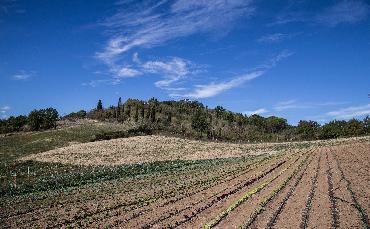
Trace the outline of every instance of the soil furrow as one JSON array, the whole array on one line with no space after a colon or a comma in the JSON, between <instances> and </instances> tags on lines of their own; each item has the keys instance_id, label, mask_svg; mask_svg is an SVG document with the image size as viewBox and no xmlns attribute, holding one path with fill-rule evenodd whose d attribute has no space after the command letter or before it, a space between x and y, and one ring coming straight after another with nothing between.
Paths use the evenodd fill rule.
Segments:
<instances>
[{"instance_id":1,"label":"soil furrow","mask_svg":"<svg viewBox=\"0 0 370 229\"><path fill-rule=\"evenodd\" d=\"M337 205L337 202L335 198L333 186L333 180L332 169L329 163L328 152L326 152L326 159L327 167L328 167L326 171L327 175L328 189L329 198L331 203L332 224L332 228L336 228L339 227L339 217Z\"/></svg>"},{"instance_id":2,"label":"soil furrow","mask_svg":"<svg viewBox=\"0 0 370 229\"><path fill-rule=\"evenodd\" d=\"M317 186L318 174L319 174L321 158L322 158L322 155L320 153L316 168L315 174L312 180L311 188L304 208L302 214L302 221L300 225L300 228L304 229L307 228L310 217L310 214L312 206L312 202L316 192Z\"/></svg>"},{"instance_id":3,"label":"soil furrow","mask_svg":"<svg viewBox=\"0 0 370 229\"><path fill-rule=\"evenodd\" d=\"M235 201L225 209L211 221L208 222L205 226L205 228L210 228L216 226L221 228L228 227L237 227L243 224L249 217L252 213L254 208L273 190L275 186L281 184L286 178L288 176L293 173L296 167L305 160L305 157L300 157L291 164L283 168L268 178L247 191Z\"/></svg>"},{"instance_id":4,"label":"soil furrow","mask_svg":"<svg viewBox=\"0 0 370 229\"><path fill-rule=\"evenodd\" d=\"M347 225L343 226L348 228L358 226L354 220L352 215L353 211L353 206L356 209L358 214L361 219L363 227L366 228L370 228L369 219L367 214L365 210L358 201L356 195L352 189L350 181L346 178L339 162L335 153L333 153L333 161L335 162L340 175L340 180L345 182L344 186L345 186L344 190L342 189L335 189L337 190L341 193L345 190L347 190L348 194L349 197L345 198L348 199L347 203L340 203L340 211L341 215L346 215L344 216L348 219L340 221ZM346 206L341 208L341 204L342 205ZM344 202L342 198L341 197L342 202ZM351 202L349 201L352 200Z\"/></svg>"}]
</instances>

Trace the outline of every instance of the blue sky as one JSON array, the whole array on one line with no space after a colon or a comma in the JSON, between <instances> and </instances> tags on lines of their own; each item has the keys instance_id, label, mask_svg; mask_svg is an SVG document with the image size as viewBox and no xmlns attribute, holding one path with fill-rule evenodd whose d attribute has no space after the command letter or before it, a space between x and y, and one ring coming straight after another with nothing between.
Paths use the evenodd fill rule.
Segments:
<instances>
[{"instance_id":1,"label":"blue sky","mask_svg":"<svg viewBox=\"0 0 370 229\"><path fill-rule=\"evenodd\" d=\"M0 0L0 119L11 115L26 114L34 108L55 107L62 114L81 109L92 109L96 104L98 99L102 99L104 105L116 104L118 97L145 99L153 97L163 100L196 99L211 107L221 105L230 110L247 114L257 113L264 116L275 115L285 117L293 124L302 119L316 120L322 123L335 119L362 118L370 113L370 5L369 1L361 0L318 1L302 0L267 1L257 0L227 0L97 1Z\"/></svg>"}]
</instances>

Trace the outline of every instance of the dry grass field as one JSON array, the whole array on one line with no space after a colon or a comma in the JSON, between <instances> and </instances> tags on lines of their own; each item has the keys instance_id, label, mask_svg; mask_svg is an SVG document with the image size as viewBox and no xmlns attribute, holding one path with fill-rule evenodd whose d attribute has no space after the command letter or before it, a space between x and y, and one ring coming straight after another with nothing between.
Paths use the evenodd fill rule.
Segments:
<instances>
[{"instance_id":1,"label":"dry grass field","mask_svg":"<svg viewBox=\"0 0 370 229\"><path fill-rule=\"evenodd\" d=\"M368 138L296 143L262 144L236 144L203 142L158 136L132 137L131 138L76 144L20 158L21 161L37 161L48 164L63 163L90 168L83 173L99 173L98 179L86 177L76 185L57 186L11 195L2 195L0 206L0 228L66 228L70 227L95 228L369 228L370 196L369 164L370 160L370 142ZM104 168L112 168L106 174L99 171ZM81 182L90 179L94 180L91 182ZM60 182L69 181L61 178ZM74 176L69 179L78 179ZM132 173L127 175L129 169Z\"/></svg>"},{"instance_id":2,"label":"dry grass field","mask_svg":"<svg viewBox=\"0 0 370 229\"><path fill-rule=\"evenodd\" d=\"M183 139L175 137L169 137L157 135L150 135L148 136L140 136L85 143L72 143L68 146L55 149L37 154L33 154L25 157L20 158L20 160L31 160L43 162L57 163L79 165L87 165L91 166L98 165L109 166L129 164L146 163L158 161L191 160L201 160L236 157L250 156L254 156L262 154L275 154L283 151L287 149L314 147L319 145L332 144L340 144L347 141L354 141L351 139L346 139L326 141L305 142L277 143L246 144L224 143L211 142ZM360 140L364 138L357 138Z\"/></svg>"},{"instance_id":3,"label":"dry grass field","mask_svg":"<svg viewBox=\"0 0 370 229\"><path fill-rule=\"evenodd\" d=\"M38 154L34 154L21 158L21 160L34 160L44 162L49 162L82 165L113 165L132 164L159 161L188 160L200 160L221 158L238 157L250 155L256 155L268 153L273 154L278 152L288 146L288 144L240 144L224 143L206 142L170 137L152 135L150 136L139 136L127 138L109 140L78 144L72 144L68 146L52 150Z\"/></svg>"}]
</instances>

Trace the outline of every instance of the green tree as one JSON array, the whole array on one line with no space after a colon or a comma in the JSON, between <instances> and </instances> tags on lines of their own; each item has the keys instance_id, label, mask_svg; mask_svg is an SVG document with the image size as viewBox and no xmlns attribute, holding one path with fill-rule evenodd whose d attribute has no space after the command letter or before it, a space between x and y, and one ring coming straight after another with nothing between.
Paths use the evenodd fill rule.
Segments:
<instances>
[{"instance_id":1,"label":"green tree","mask_svg":"<svg viewBox=\"0 0 370 229\"><path fill-rule=\"evenodd\" d=\"M88 113L84 110L81 110L77 112L72 112L69 114L63 117L63 119L73 120L82 119L86 118L87 114Z\"/></svg>"},{"instance_id":2,"label":"green tree","mask_svg":"<svg viewBox=\"0 0 370 229\"><path fill-rule=\"evenodd\" d=\"M6 133L7 133L6 124L6 120L0 119L0 133L3 133L1 134Z\"/></svg>"},{"instance_id":3,"label":"green tree","mask_svg":"<svg viewBox=\"0 0 370 229\"><path fill-rule=\"evenodd\" d=\"M366 116L363 121L364 132L367 134L370 134L370 117L368 116Z\"/></svg>"},{"instance_id":4,"label":"green tree","mask_svg":"<svg viewBox=\"0 0 370 229\"><path fill-rule=\"evenodd\" d=\"M248 123L255 126L261 130L261 129L264 130L265 128L265 118L257 114L254 114L250 116L248 120Z\"/></svg>"},{"instance_id":5,"label":"green tree","mask_svg":"<svg viewBox=\"0 0 370 229\"><path fill-rule=\"evenodd\" d=\"M27 117L22 115L15 117L13 116L9 117L7 121L6 122L6 128L7 132L12 132L17 131L17 132L21 130L27 123Z\"/></svg>"},{"instance_id":6,"label":"green tree","mask_svg":"<svg viewBox=\"0 0 370 229\"><path fill-rule=\"evenodd\" d=\"M287 121L286 119L273 116L269 117L268 117L265 122L266 128L270 133L277 133L283 130L288 126Z\"/></svg>"},{"instance_id":7,"label":"green tree","mask_svg":"<svg viewBox=\"0 0 370 229\"><path fill-rule=\"evenodd\" d=\"M217 106L215 107L216 117L219 118L223 117L223 116L226 111L226 109L221 106Z\"/></svg>"},{"instance_id":8,"label":"green tree","mask_svg":"<svg viewBox=\"0 0 370 229\"><path fill-rule=\"evenodd\" d=\"M337 138L341 136L344 136L344 131L346 124L346 122L345 121L341 121L335 120L328 123L323 126L320 134L320 138L323 139Z\"/></svg>"},{"instance_id":9,"label":"green tree","mask_svg":"<svg viewBox=\"0 0 370 229\"><path fill-rule=\"evenodd\" d=\"M96 109L98 110L102 110L103 109L103 105L101 100L99 99Z\"/></svg>"},{"instance_id":10,"label":"green tree","mask_svg":"<svg viewBox=\"0 0 370 229\"><path fill-rule=\"evenodd\" d=\"M57 120L59 119L59 115L56 109L52 108L48 108L46 109L40 110L42 122L41 124L41 128L44 129L56 128Z\"/></svg>"},{"instance_id":11,"label":"green tree","mask_svg":"<svg viewBox=\"0 0 370 229\"><path fill-rule=\"evenodd\" d=\"M317 138L320 126L320 125L318 122L309 120L310 121L300 120L298 124L297 129L298 133L301 134L304 139L312 140Z\"/></svg>"},{"instance_id":12,"label":"green tree","mask_svg":"<svg viewBox=\"0 0 370 229\"><path fill-rule=\"evenodd\" d=\"M210 128L210 123L208 122L206 114L198 110L193 116L192 119L192 125L191 123L192 128L201 134L204 133L208 133Z\"/></svg>"},{"instance_id":13,"label":"green tree","mask_svg":"<svg viewBox=\"0 0 370 229\"><path fill-rule=\"evenodd\" d=\"M28 116L28 123L31 130L36 131L40 130L40 129L42 122L42 117L41 112L35 109L36 110L31 111Z\"/></svg>"},{"instance_id":14,"label":"green tree","mask_svg":"<svg viewBox=\"0 0 370 229\"><path fill-rule=\"evenodd\" d=\"M348 121L345 126L345 135L348 136L357 136L361 135L365 132L364 129L364 123L356 119L352 119Z\"/></svg>"},{"instance_id":15,"label":"green tree","mask_svg":"<svg viewBox=\"0 0 370 229\"><path fill-rule=\"evenodd\" d=\"M150 122L154 123L155 121L156 123L156 114L159 104L158 100L157 99L153 97L154 98L152 98L148 101L149 107L149 112Z\"/></svg>"},{"instance_id":16,"label":"green tree","mask_svg":"<svg viewBox=\"0 0 370 229\"><path fill-rule=\"evenodd\" d=\"M56 124L58 119L59 119L59 115L56 109L52 108L46 108L48 109L34 110L28 115L28 123L31 130L36 131L43 129L45 129L56 128Z\"/></svg>"}]
</instances>

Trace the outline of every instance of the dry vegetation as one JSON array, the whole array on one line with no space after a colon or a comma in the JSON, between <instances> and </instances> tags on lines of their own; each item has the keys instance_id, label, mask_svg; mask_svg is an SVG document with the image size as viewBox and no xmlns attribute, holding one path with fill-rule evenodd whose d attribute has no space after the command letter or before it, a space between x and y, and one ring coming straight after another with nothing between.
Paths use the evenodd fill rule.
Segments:
<instances>
[{"instance_id":1,"label":"dry vegetation","mask_svg":"<svg viewBox=\"0 0 370 229\"><path fill-rule=\"evenodd\" d=\"M239 144L207 142L162 136L153 135L151 136L142 136L102 141L78 144L71 144L70 146L59 148L38 154L29 155L19 160L33 160L43 162L49 162L79 165L114 165L133 164L158 161L189 160L200 160L220 158L238 157L265 154L273 154L289 148L304 147L307 143L311 146L321 144L349 141L348 139L333 141L300 142L286 143ZM362 140L367 138L358 138Z\"/></svg>"}]
</instances>

